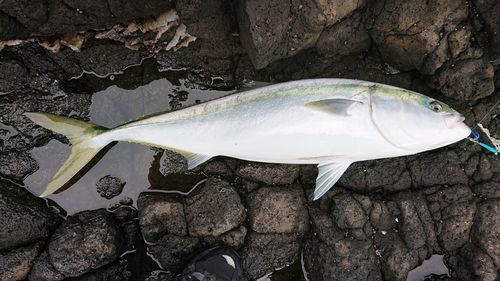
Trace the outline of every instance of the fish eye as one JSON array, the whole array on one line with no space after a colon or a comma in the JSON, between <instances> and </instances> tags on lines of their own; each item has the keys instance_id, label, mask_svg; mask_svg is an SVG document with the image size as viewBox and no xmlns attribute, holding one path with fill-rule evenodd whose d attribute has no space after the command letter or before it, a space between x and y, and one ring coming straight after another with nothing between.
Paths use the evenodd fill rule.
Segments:
<instances>
[{"instance_id":1,"label":"fish eye","mask_svg":"<svg viewBox=\"0 0 500 281\"><path fill-rule=\"evenodd\" d=\"M436 101L434 101L430 103L430 109L437 113L441 112L443 109L442 105L438 102Z\"/></svg>"}]
</instances>

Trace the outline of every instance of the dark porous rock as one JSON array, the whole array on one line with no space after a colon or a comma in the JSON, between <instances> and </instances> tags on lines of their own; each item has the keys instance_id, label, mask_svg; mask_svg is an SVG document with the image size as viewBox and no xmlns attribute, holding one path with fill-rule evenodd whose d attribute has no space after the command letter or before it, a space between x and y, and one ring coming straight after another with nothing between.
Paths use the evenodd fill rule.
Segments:
<instances>
[{"instance_id":1,"label":"dark porous rock","mask_svg":"<svg viewBox=\"0 0 500 281\"><path fill-rule=\"evenodd\" d=\"M313 235L318 237L319 241L330 246L335 245L339 241L345 237L345 231L339 228L328 214L328 212L321 210L317 208L310 208L309 211L312 223Z\"/></svg>"},{"instance_id":2,"label":"dark porous rock","mask_svg":"<svg viewBox=\"0 0 500 281\"><path fill-rule=\"evenodd\" d=\"M184 266L195 256L202 251L201 239L197 237L190 237L188 236L182 237L171 234L166 234L155 244L148 246L148 253L157 260L164 269L176 272L181 271Z\"/></svg>"},{"instance_id":3,"label":"dark porous rock","mask_svg":"<svg viewBox=\"0 0 500 281\"><path fill-rule=\"evenodd\" d=\"M3 40L16 38L20 37L23 38L28 36L29 35L25 28L20 22L15 19L14 19L7 14L6 14L2 12L0 14L0 22L2 23L0 26L0 34L3 34L1 35L0 40Z\"/></svg>"},{"instance_id":4,"label":"dark porous rock","mask_svg":"<svg viewBox=\"0 0 500 281\"><path fill-rule=\"evenodd\" d=\"M218 236L240 225L245 220L245 208L237 191L227 182L221 179L211 177L203 185L199 187L188 196L185 201L185 209L188 226L189 235L194 236Z\"/></svg>"},{"instance_id":5,"label":"dark porous rock","mask_svg":"<svg viewBox=\"0 0 500 281\"><path fill-rule=\"evenodd\" d=\"M187 32L191 35L197 37L197 40L189 45L189 49L180 49L175 52L169 51L160 51L156 57L159 63L168 69L179 68L196 69L196 71L190 72L186 82L211 87L234 88L234 70L240 56L245 54L245 50L242 46L239 38L235 8L237 1L223 0L175 0L175 6L180 18L180 22L186 25ZM214 80L213 77L219 77Z\"/></svg>"},{"instance_id":6,"label":"dark porous rock","mask_svg":"<svg viewBox=\"0 0 500 281\"><path fill-rule=\"evenodd\" d=\"M492 154L490 155L482 154L479 155L475 155L470 158L471 165L475 165L472 173L467 175L470 177L476 182L480 182L489 181L494 176L494 172L499 168L496 159L491 158L496 156ZM495 176L498 178L498 175Z\"/></svg>"},{"instance_id":7,"label":"dark porous rock","mask_svg":"<svg viewBox=\"0 0 500 281\"><path fill-rule=\"evenodd\" d=\"M398 228L400 236L409 249L416 250L422 247L422 255L425 256L429 253L441 250L437 242L436 234L434 224L427 203L422 195L411 192L404 192L397 195L393 198L397 205L401 213L398 219ZM421 257L423 261L426 257Z\"/></svg>"},{"instance_id":8,"label":"dark porous rock","mask_svg":"<svg viewBox=\"0 0 500 281\"><path fill-rule=\"evenodd\" d=\"M10 281L19 280L25 280L32 267L37 256L41 250L43 246L44 242L42 241L26 246L17 248L13 250L7 251L0 251L0 280Z\"/></svg>"},{"instance_id":9,"label":"dark porous rock","mask_svg":"<svg viewBox=\"0 0 500 281\"><path fill-rule=\"evenodd\" d=\"M0 72L0 92L6 92L6 93L20 89L28 84L28 78L29 76L28 71L22 63L14 59L3 57L4 53L0 53L0 67L3 71Z\"/></svg>"},{"instance_id":10,"label":"dark porous rock","mask_svg":"<svg viewBox=\"0 0 500 281\"><path fill-rule=\"evenodd\" d=\"M52 231L60 222L60 218L47 207L45 200L35 197L25 189L17 186L5 181L0 181L0 230L0 250L12 249L22 245L30 244L36 241L45 239L49 237Z\"/></svg>"},{"instance_id":11,"label":"dark porous rock","mask_svg":"<svg viewBox=\"0 0 500 281\"><path fill-rule=\"evenodd\" d=\"M131 280L132 273L127 269L127 260L121 260L104 266L91 271L81 276L69 279L72 281L96 281L100 280L113 281L126 281Z\"/></svg>"},{"instance_id":12,"label":"dark porous rock","mask_svg":"<svg viewBox=\"0 0 500 281\"><path fill-rule=\"evenodd\" d=\"M478 184L471 187L473 192L479 196L487 198L500 198L500 189L498 188L500 185L500 175L496 176L494 180Z\"/></svg>"},{"instance_id":13,"label":"dark porous rock","mask_svg":"<svg viewBox=\"0 0 500 281\"><path fill-rule=\"evenodd\" d=\"M218 176L222 177L230 182L234 180L235 176L234 172L224 160L224 159L220 158L216 158L216 159L210 161L204 165L203 170L204 174L208 175L209 176Z\"/></svg>"},{"instance_id":14,"label":"dark porous rock","mask_svg":"<svg viewBox=\"0 0 500 281\"><path fill-rule=\"evenodd\" d=\"M232 30L231 29L237 26L236 17L233 13L235 2L231 1L213 0L207 1L199 0L195 1L181 0L176 0L175 3L176 9L181 19L182 23L186 25L190 34L202 40L217 41L221 41L225 39Z\"/></svg>"},{"instance_id":15,"label":"dark porous rock","mask_svg":"<svg viewBox=\"0 0 500 281\"><path fill-rule=\"evenodd\" d=\"M347 55L358 54L369 49L371 45L369 34L364 25L361 11L355 11L340 21L324 29L319 38L315 46L317 52L327 58L331 58L336 59Z\"/></svg>"},{"instance_id":16,"label":"dark porous rock","mask_svg":"<svg viewBox=\"0 0 500 281\"><path fill-rule=\"evenodd\" d=\"M286 185L291 184L296 181L299 176L300 170L300 165L272 164L265 163L247 162L242 162L236 171L237 175L245 179L256 182L261 182L265 183L269 185Z\"/></svg>"},{"instance_id":17,"label":"dark porous rock","mask_svg":"<svg viewBox=\"0 0 500 281\"><path fill-rule=\"evenodd\" d=\"M294 185L285 187L263 187L252 193L247 197L248 209L248 216L251 229L256 232L261 233L303 233L307 232L309 225L309 218L306 206L306 199L302 189L299 185L295 184Z\"/></svg>"},{"instance_id":18,"label":"dark porous rock","mask_svg":"<svg viewBox=\"0 0 500 281\"><path fill-rule=\"evenodd\" d=\"M104 76L115 73L118 73L130 65L139 65L146 54L128 49L123 47L123 44L119 42L104 40L96 40L90 40L86 43L86 47L79 52L73 54L83 70L94 73L99 76Z\"/></svg>"},{"instance_id":19,"label":"dark porous rock","mask_svg":"<svg viewBox=\"0 0 500 281\"><path fill-rule=\"evenodd\" d=\"M128 206L124 204L113 210L113 214L118 223L124 223L131 220L132 220L137 217L138 211L134 207Z\"/></svg>"},{"instance_id":20,"label":"dark porous rock","mask_svg":"<svg viewBox=\"0 0 500 281\"><path fill-rule=\"evenodd\" d=\"M28 281L57 281L62 280L66 277L62 273L58 272L49 261L49 256L47 251L43 251L38 257L35 262L28 277Z\"/></svg>"},{"instance_id":21,"label":"dark porous rock","mask_svg":"<svg viewBox=\"0 0 500 281\"><path fill-rule=\"evenodd\" d=\"M131 251L136 250L136 248L139 243L143 243L140 233L140 228L138 220L131 220L120 224L120 228L124 238L125 248L126 251Z\"/></svg>"},{"instance_id":22,"label":"dark porous rock","mask_svg":"<svg viewBox=\"0 0 500 281\"><path fill-rule=\"evenodd\" d=\"M381 230L385 231L394 229L397 227L397 223L396 218L399 213L398 211L396 215L394 211L398 208L394 201L381 201L375 200L377 201L372 201L372 208L370 214L370 221L374 229Z\"/></svg>"},{"instance_id":23,"label":"dark porous rock","mask_svg":"<svg viewBox=\"0 0 500 281\"><path fill-rule=\"evenodd\" d=\"M316 186L316 181L318 174L318 170L317 165L300 165L299 182L303 188L308 189L314 189Z\"/></svg>"},{"instance_id":24,"label":"dark porous rock","mask_svg":"<svg viewBox=\"0 0 500 281\"><path fill-rule=\"evenodd\" d=\"M251 280L257 279L278 268L282 268L299 260L301 247L300 244L301 236L294 234L265 234L251 233L247 236L247 240L244 247L239 252L243 260L244 268L244 274Z\"/></svg>"},{"instance_id":25,"label":"dark porous rock","mask_svg":"<svg viewBox=\"0 0 500 281\"><path fill-rule=\"evenodd\" d=\"M403 71L414 69L419 69L427 74L431 74L445 62L450 56L445 48L438 47L445 44L449 33L460 27L460 23L467 19L467 5L463 2L450 1L440 2L412 1L408 2L375 2L371 8L373 16L373 25L370 33L382 56L383 60L398 70Z\"/></svg>"},{"instance_id":26,"label":"dark porous rock","mask_svg":"<svg viewBox=\"0 0 500 281\"><path fill-rule=\"evenodd\" d=\"M219 238L223 244L227 245L236 249L237 249L241 248L244 244L246 236L248 231L246 227L242 225L242 226L239 227L221 235Z\"/></svg>"},{"instance_id":27,"label":"dark porous rock","mask_svg":"<svg viewBox=\"0 0 500 281\"><path fill-rule=\"evenodd\" d=\"M497 270L498 266L494 264L493 258L483 251L477 246L472 243L468 243L457 251L445 256L445 261L447 266L450 270L450 275L458 280L492 280L490 281L498 280L498 274Z\"/></svg>"},{"instance_id":28,"label":"dark porous rock","mask_svg":"<svg viewBox=\"0 0 500 281\"><path fill-rule=\"evenodd\" d=\"M408 166L411 173L412 182L414 187L425 187L439 185L443 185L468 184L468 178L460 164L461 163L456 153L451 151L446 151L442 150L440 151L434 151L420 154L417 156L413 156L410 158L416 158L414 161L410 160Z\"/></svg>"},{"instance_id":29,"label":"dark porous rock","mask_svg":"<svg viewBox=\"0 0 500 281\"><path fill-rule=\"evenodd\" d=\"M196 69L196 71L189 71L187 75L186 85L192 84L193 85L205 86L211 88L218 88L235 89L234 68L237 63L236 58L244 54L244 50L241 45L238 37L234 35L224 41L209 41L206 39L197 40L190 45L188 50L181 49L175 52L167 51L160 51L156 56L157 62L162 65L165 69L182 68Z\"/></svg>"},{"instance_id":30,"label":"dark porous rock","mask_svg":"<svg viewBox=\"0 0 500 281\"><path fill-rule=\"evenodd\" d=\"M419 265L420 263L418 250L410 249L399 236L397 232L389 231L387 232L377 232L374 236L374 243L377 250L377 254L379 258L380 266L384 280L395 281L405 280L409 271Z\"/></svg>"},{"instance_id":31,"label":"dark porous rock","mask_svg":"<svg viewBox=\"0 0 500 281\"><path fill-rule=\"evenodd\" d=\"M318 236L312 236L306 241L304 252L304 259L306 267L310 280L317 280L321 281L332 280L370 280L379 281L383 280L380 273L380 269L378 268L377 259L373 245L370 240L356 240L351 237L346 237L333 244L327 244L321 241Z\"/></svg>"},{"instance_id":32,"label":"dark porous rock","mask_svg":"<svg viewBox=\"0 0 500 281\"><path fill-rule=\"evenodd\" d=\"M493 81L494 71L494 67L486 56L481 58L477 58L460 60L455 60L447 62L445 66L436 72L436 75L432 76L431 87L438 89L445 95L455 99L469 102L470 104L490 95L494 92L495 86Z\"/></svg>"},{"instance_id":33,"label":"dark porous rock","mask_svg":"<svg viewBox=\"0 0 500 281\"><path fill-rule=\"evenodd\" d=\"M249 193L257 189L261 184L251 181L245 179L241 179L241 190L245 192L245 193Z\"/></svg>"},{"instance_id":34,"label":"dark porous rock","mask_svg":"<svg viewBox=\"0 0 500 281\"><path fill-rule=\"evenodd\" d=\"M429 209L435 222L437 238L443 250L447 252L456 250L467 243L469 239L474 216L476 212L476 204L474 200L474 196L469 186L459 185L458 186L444 187L433 193L426 196L426 198L429 203Z\"/></svg>"},{"instance_id":35,"label":"dark porous rock","mask_svg":"<svg viewBox=\"0 0 500 281\"><path fill-rule=\"evenodd\" d=\"M161 2L151 1L143 1L140 4L134 1L111 1L107 2L93 1L86 1L84 4L77 1L66 1L62 2L58 1L51 2L41 1L28 1L20 3L12 0L1 2L0 7L1 14L4 15L1 19L0 26L5 26L12 25L8 29L0 28L0 41L14 39L24 39L29 35L51 35L69 32L78 31L108 27L118 23L127 23L133 20L141 17L146 18L152 16L156 16L174 7L170 1Z\"/></svg>"},{"instance_id":36,"label":"dark porous rock","mask_svg":"<svg viewBox=\"0 0 500 281\"><path fill-rule=\"evenodd\" d=\"M314 46L318 39L323 28L337 22L358 8L364 6L364 1L335 1L331 2L317 1L304 1L292 4L287 1L239 1L238 9L238 21L241 40L255 68L260 69L266 67L269 63L282 58L294 56L301 51ZM271 14L274 16L262 16Z\"/></svg>"},{"instance_id":37,"label":"dark porous rock","mask_svg":"<svg viewBox=\"0 0 500 281\"><path fill-rule=\"evenodd\" d=\"M225 233L217 237L211 236L204 237L204 241L212 247L223 244L231 247L235 249L238 249L242 247L245 241L246 236L248 231L245 226L241 225L240 227L236 228Z\"/></svg>"},{"instance_id":38,"label":"dark porous rock","mask_svg":"<svg viewBox=\"0 0 500 281\"><path fill-rule=\"evenodd\" d=\"M110 199L120 194L121 194L122 190L126 183L121 181L122 180L117 177L115 177L108 175L99 179L96 185L97 189L97 192L103 197L109 200Z\"/></svg>"},{"instance_id":39,"label":"dark porous rock","mask_svg":"<svg viewBox=\"0 0 500 281\"><path fill-rule=\"evenodd\" d=\"M47 55L46 49L34 42L30 42L19 46L16 46L11 49L7 50L19 60L27 70L28 73L29 85L32 89L45 92L50 92L54 94L56 89L60 86L59 79L71 78L61 71L61 67Z\"/></svg>"},{"instance_id":40,"label":"dark porous rock","mask_svg":"<svg viewBox=\"0 0 500 281\"><path fill-rule=\"evenodd\" d=\"M285 1L276 0L274 1L239 1L238 10L238 21L241 40L246 49L255 68L259 69L267 66L273 59L275 53L282 54L284 47L282 41L286 34L289 28L288 24L288 20L290 13L290 4ZM265 14L272 14L272 17L260 17Z\"/></svg>"},{"instance_id":41,"label":"dark porous rock","mask_svg":"<svg viewBox=\"0 0 500 281\"><path fill-rule=\"evenodd\" d=\"M371 207L371 203L369 198L365 196L356 195L346 192L342 192L332 197L333 205L331 214L334 221L336 222L337 226L343 229L363 228L368 221Z\"/></svg>"},{"instance_id":42,"label":"dark porous rock","mask_svg":"<svg viewBox=\"0 0 500 281\"><path fill-rule=\"evenodd\" d=\"M188 232L184 208L181 198L175 194L171 194L148 192L144 192L140 194L137 202L138 206L138 213L140 228L145 240L149 242L156 242L163 236L168 233L180 236L186 236Z\"/></svg>"},{"instance_id":43,"label":"dark porous rock","mask_svg":"<svg viewBox=\"0 0 500 281\"><path fill-rule=\"evenodd\" d=\"M70 217L58 227L50 239L48 247L49 258L50 262L57 271L68 277L74 277L79 276L91 270L110 263L118 259L124 250L124 242L119 227L111 214L104 209L80 212Z\"/></svg>"},{"instance_id":44,"label":"dark porous rock","mask_svg":"<svg viewBox=\"0 0 500 281\"><path fill-rule=\"evenodd\" d=\"M490 198L500 198L500 190L498 187L500 184L500 173L496 173L492 176L491 180L484 182L482 182L471 187L472 191L476 194L481 197Z\"/></svg>"},{"instance_id":45,"label":"dark porous rock","mask_svg":"<svg viewBox=\"0 0 500 281\"><path fill-rule=\"evenodd\" d=\"M500 269L500 244L498 240L500 236L500 199L491 199L478 204L476 216L471 237L472 242L484 251L489 256L490 256L495 264L495 270Z\"/></svg>"},{"instance_id":46,"label":"dark porous rock","mask_svg":"<svg viewBox=\"0 0 500 281\"><path fill-rule=\"evenodd\" d=\"M470 47L472 31L471 32L472 27L468 24L461 27L463 28L459 28L450 33L448 39L448 44L452 58L456 58Z\"/></svg>"},{"instance_id":47,"label":"dark porous rock","mask_svg":"<svg viewBox=\"0 0 500 281\"><path fill-rule=\"evenodd\" d=\"M498 47L500 44L500 37L497 35L500 34L500 21L497 15L500 13L500 3L494 0L482 1L475 0L471 2L474 3L475 7L474 11L476 12L475 17L480 20L483 25L484 23L484 30L488 35L489 51L491 59L497 62L500 57L500 51Z\"/></svg>"},{"instance_id":48,"label":"dark porous rock","mask_svg":"<svg viewBox=\"0 0 500 281\"><path fill-rule=\"evenodd\" d=\"M38 169L38 165L36 161L27 153L23 152L8 152L10 153L0 154L0 176L11 180L15 182L21 182L28 176L34 173Z\"/></svg>"},{"instance_id":49,"label":"dark porous rock","mask_svg":"<svg viewBox=\"0 0 500 281\"><path fill-rule=\"evenodd\" d=\"M338 221L333 217L332 212L328 210L333 203L331 199L326 198L322 198L320 204L320 208L314 207L309 208L312 224L312 231L308 237L305 245L304 254L304 260L306 264L306 269L309 273L312 280L381 280L380 272L377 266L377 261L371 238L371 226L365 231L358 229L342 229L337 225ZM340 199L345 195L341 195L335 199ZM339 223L345 226L344 222ZM353 200L352 196L349 200Z\"/></svg>"},{"instance_id":50,"label":"dark porous rock","mask_svg":"<svg viewBox=\"0 0 500 281\"><path fill-rule=\"evenodd\" d=\"M403 190L407 190L411 188L412 183L410 174L406 166L406 162L405 158L399 157L400 158L382 159L375 161L369 161L353 163L339 181L338 185L357 192L367 193L370 192L380 192L391 193Z\"/></svg>"},{"instance_id":51,"label":"dark porous rock","mask_svg":"<svg viewBox=\"0 0 500 281\"><path fill-rule=\"evenodd\" d=\"M126 205L122 205L115 210L114 209L112 213L119 224L122 233L124 238L126 251L132 251L136 249L136 245L139 245L141 239L139 221L137 218L138 211L134 208Z\"/></svg>"},{"instance_id":52,"label":"dark porous rock","mask_svg":"<svg viewBox=\"0 0 500 281\"><path fill-rule=\"evenodd\" d=\"M57 91L54 93L40 93L25 95L21 93L10 93L6 95L0 95L0 102L2 105L0 108L0 121L2 124L0 147L2 151L0 154L5 155L2 161L9 161L0 164L7 166L11 165L16 166L24 172L14 172L7 168L3 168L20 179L22 175L27 175L29 170L34 171L39 167L33 159L28 159L30 151L35 147L44 145L52 139L55 138L66 144L68 139L47 129L43 128L32 121L27 117L22 114L26 112L45 112L65 116L70 116L77 119L84 120L88 117L91 100L91 93L71 94ZM30 167L32 162L36 165Z\"/></svg>"}]
</instances>

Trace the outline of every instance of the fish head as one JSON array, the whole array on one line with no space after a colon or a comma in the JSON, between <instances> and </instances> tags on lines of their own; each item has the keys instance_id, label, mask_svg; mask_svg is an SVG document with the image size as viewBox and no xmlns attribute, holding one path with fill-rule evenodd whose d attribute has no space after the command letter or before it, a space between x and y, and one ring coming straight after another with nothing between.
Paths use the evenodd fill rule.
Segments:
<instances>
[{"instance_id":1,"label":"fish head","mask_svg":"<svg viewBox=\"0 0 500 281\"><path fill-rule=\"evenodd\" d=\"M471 129L463 122L465 118L446 104L421 94L397 88L388 87L388 88L377 87L372 89L370 97L371 113L372 120L385 139L395 146L402 149L414 151L415 153L429 150L448 145L463 139L470 135Z\"/></svg>"}]
</instances>

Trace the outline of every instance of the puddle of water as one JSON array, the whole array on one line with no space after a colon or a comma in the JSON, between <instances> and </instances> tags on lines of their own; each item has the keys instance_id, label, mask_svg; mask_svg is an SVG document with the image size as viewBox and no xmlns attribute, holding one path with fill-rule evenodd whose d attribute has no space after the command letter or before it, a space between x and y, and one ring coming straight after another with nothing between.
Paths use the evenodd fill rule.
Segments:
<instances>
[{"instance_id":1,"label":"puddle of water","mask_svg":"<svg viewBox=\"0 0 500 281\"><path fill-rule=\"evenodd\" d=\"M429 259L425 260L421 265L414 269L409 272L406 281L418 281L423 280L425 276L432 274L441 275L449 275L448 269L444 263L443 258L445 257L442 255L432 255Z\"/></svg>"},{"instance_id":2,"label":"puddle of water","mask_svg":"<svg viewBox=\"0 0 500 281\"><path fill-rule=\"evenodd\" d=\"M135 202L140 192L151 187L148 177L149 171L155 156L156 150L147 146L132 143L120 142L114 146L81 178L68 189L60 193L47 196L63 208L70 215L80 211L101 208L107 208L128 197ZM114 85L96 93L92 97L92 104L90 110L90 122L108 127L113 127L148 114L172 109L172 107L186 106L212 99L229 94L229 91L204 90L192 86L186 87L185 71L170 71L162 75L174 77L172 82L165 78L158 79L132 90L125 90ZM25 186L35 194L41 194L53 176L70 154L71 147L56 140L51 140L47 145L33 149L31 154L39 163L39 170L25 179ZM126 183L122 193L110 200L101 197L96 190L96 184L98 180L107 175L116 176Z\"/></svg>"}]
</instances>

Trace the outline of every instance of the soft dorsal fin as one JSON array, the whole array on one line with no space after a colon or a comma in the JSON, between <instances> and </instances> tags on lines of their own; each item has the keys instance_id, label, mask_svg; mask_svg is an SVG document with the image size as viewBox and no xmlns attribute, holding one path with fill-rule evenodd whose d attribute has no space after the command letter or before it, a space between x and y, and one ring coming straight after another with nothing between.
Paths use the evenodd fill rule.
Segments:
<instances>
[{"instance_id":1,"label":"soft dorsal fin","mask_svg":"<svg viewBox=\"0 0 500 281\"><path fill-rule=\"evenodd\" d=\"M352 115L354 111L359 105L363 105L363 102L359 100L339 98L335 99L327 99L309 102L304 105L306 107L323 112L329 114L340 116L344 116L344 117Z\"/></svg>"},{"instance_id":2,"label":"soft dorsal fin","mask_svg":"<svg viewBox=\"0 0 500 281\"><path fill-rule=\"evenodd\" d=\"M352 162L348 161L332 161L328 162L322 163L318 165L318 176L316 180L316 187L314 191L314 200L318 199L328 191L340 178L348 168Z\"/></svg>"}]
</instances>

